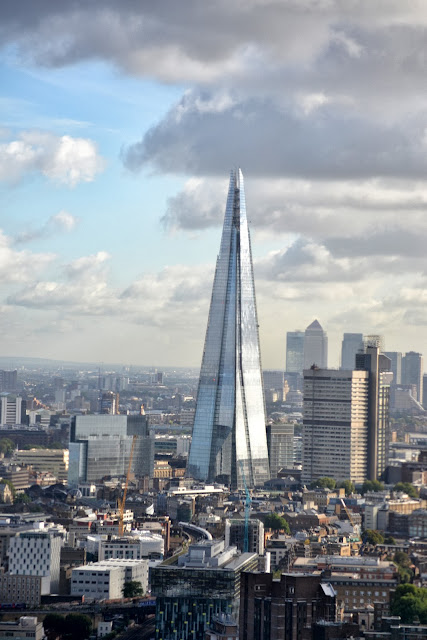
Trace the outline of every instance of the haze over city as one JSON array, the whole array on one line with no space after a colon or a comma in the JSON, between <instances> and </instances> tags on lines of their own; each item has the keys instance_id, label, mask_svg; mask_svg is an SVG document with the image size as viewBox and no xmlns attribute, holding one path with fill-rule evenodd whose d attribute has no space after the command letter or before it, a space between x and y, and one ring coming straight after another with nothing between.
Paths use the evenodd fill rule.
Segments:
<instances>
[{"instance_id":1,"label":"haze over city","mask_svg":"<svg viewBox=\"0 0 427 640\"><path fill-rule=\"evenodd\" d=\"M426 352L425 288L427 99L425 91L427 14L424 2L290 2L201 3L195 2L78 2L23 1L0 6L1 85L0 190L1 355L152 365L200 366L216 256L218 250L230 168L241 166L245 175L248 217L251 228L263 368L284 368L286 331L302 330L317 317L329 336L330 366L337 366L343 331L385 335L386 350Z\"/></svg>"}]
</instances>

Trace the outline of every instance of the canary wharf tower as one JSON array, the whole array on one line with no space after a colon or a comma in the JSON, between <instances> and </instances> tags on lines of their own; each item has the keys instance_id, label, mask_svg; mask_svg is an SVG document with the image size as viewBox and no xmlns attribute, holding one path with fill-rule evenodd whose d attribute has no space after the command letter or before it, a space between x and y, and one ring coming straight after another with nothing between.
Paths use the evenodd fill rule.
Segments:
<instances>
[{"instance_id":1,"label":"canary wharf tower","mask_svg":"<svg viewBox=\"0 0 427 640\"><path fill-rule=\"evenodd\" d=\"M247 220L243 176L239 170L231 173L220 251L217 261L200 376L192 440L188 466L188 473L196 479L209 482L218 481L229 485L233 488L243 488L244 480L248 487L261 486L269 477L269 470L265 423L265 415L253 270L249 232Z\"/></svg>"}]
</instances>

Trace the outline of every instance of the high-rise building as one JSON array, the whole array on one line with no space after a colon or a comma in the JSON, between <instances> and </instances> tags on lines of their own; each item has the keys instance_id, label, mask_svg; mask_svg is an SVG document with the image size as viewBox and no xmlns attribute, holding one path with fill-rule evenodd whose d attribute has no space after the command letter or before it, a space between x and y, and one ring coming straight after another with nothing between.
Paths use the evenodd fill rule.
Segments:
<instances>
[{"instance_id":1,"label":"high-rise building","mask_svg":"<svg viewBox=\"0 0 427 640\"><path fill-rule=\"evenodd\" d=\"M212 540L190 545L187 554L180 556L177 566L162 564L151 569L151 594L156 597L156 640L171 640L177 638L205 638L205 633L214 618L223 614L232 615L234 619L238 620L240 599L240 581L244 571L256 570L258 563L258 556L254 553L240 553L236 547L225 547L223 540Z\"/></svg>"},{"instance_id":2,"label":"high-rise building","mask_svg":"<svg viewBox=\"0 0 427 640\"><path fill-rule=\"evenodd\" d=\"M304 367L304 332L300 331L294 331L290 332L287 332L286 347L286 371L289 373L296 373L301 375Z\"/></svg>"},{"instance_id":3,"label":"high-rise building","mask_svg":"<svg viewBox=\"0 0 427 640\"><path fill-rule=\"evenodd\" d=\"M356 369L369 372L369 397L368 420L368 455L367 478L371 480L379 479L384 472L387 464L388 441L390 425L389 409L390 399L391 363L389 358L381 353L378 346L368 346L365 353L356 354Z\"/></svg>"},{"instance_id":4,"label":"high-rise building","mask_svg":"<svg viewBox=\"0 0 427 640\"><path fill-rule=\"evenodd\" d=\"M294 451L294 424L277 423L267 425L267 441L270 465L270 472L271 478L277 478L281 468L292 468Z\"/></svg>"},{"instance_id":5,"label":"high-rise building","mask_svg":"<svg viewBox=\"0 0 427 640\"><path fill-rule=\"evenodd\" d=\"M42 576L41 594L58 593L60 573L60 556L66 533L61 525L48 525L36 530L19 532L10 540L9 551L9 575L15 575Z\"/></svg>"},{"instance_id":6,"label":"high-rise building","mask_svg":"<svg viewBox=\"0 0 427 640\"><path fill-rule=\"evenodd\" d=\"M0 392L12 392L16 391L18 386L17 377L17 370L0 370Z\"/></svg>"},{"instance_id":7,"label":"high-rise building","mask_svg":"<svg viewBox=\"0 0 427 640\"><path fill-rule=\"evenodd\" d=\"M328 340L327 335L317 320L315 320L305 329L304 344L304 369L309 369L313 364L322 369L327 368L328 364Z\"/></svg>"},{"instance_id":8,"label":"high-rise building","mask_svg":"<svg viewBox=\"0 0 427 640\"><path fill-rule=\"evenodd\" d=\"M402 383L405 385L415 385L416 391L416 400L421 404L423 404L423 359L422 354L411 351L406 353L402 360Z\"/></svg>"},{"instance_id":9,"label":"high-rise building","mask_svg":"<svg viewBox=\"0 0 427 640\"><path fill-rule=\"evenodd\" d=\"M135 443L132 460L131 470L135 475L153 477L154 467L154 436L149 432L147 416L137 415L89 415L87 416L75 416L72 420L70 434L68 484L73 487L77 487L80 483L97 482L108 476L125 476L127 472L132 444L134 434L138 436Z\"/></svg>"},{"instance_id":10,"label":"high-rise building","mask_svg":"<svg viewBox=\"0 0 427 640\"><path fill-rule=\"evenodd\" d=\"M356 353L363 351L363 334L359 333L344 333L343 335L341 355L341 370L351 370L355 368L355 357Z\"/></svg>"},{"instance_id":11,"label":"high-rise building","mask_svg":"<svg viewBox=\"0 0 427 640\"><path fill-rule=\"evenodd\" d=\"M22 420L22 416L23 402L22 397L10 395L5 393L0 396L0 425L12 425L21 424ZM25 407L24 409L24 415L25 413Z\"/></svg>"},{"instance_id":12,"label":"high-rise building","mask_svg":"<svg viewBox=\"0 0 427 640\"><path fill-rule=\"evenodd\" d=\"M220 481L234 487L243 488L244 479L248 487L263 485L269 478L269 469L265 427L266 421L265 416L253 268L242 172L238 170L231 175L219 256L217 261L198 390L197 401L188 467L189 474L201 481Z\"/></svg>"},{"instance_id":13,"label":"high-rise building","mask_svg":"<svg viewBox=\"0 0 427 640\"><path fill-rule=\"evenodd\" d=\"M368 450L368 412L369 374L365 371L345 371L328 369L313 368L304 371L304 387L302 481L307 484L321 477L328 476L341 481L347 479L357 482L362 482L366 479Z\"/></svg>"},{"instance_id":14,"label":"high-rise building","mask_svg":"<svg viewBox=\"0 0 427 640\"><path fill-rule=\"evenodd\" d=\"M393 374L393 384L398 385L402 383L402 352L384 352L384 355L390 359L391 365L391 370Z\"/></svg>"}]
</instances>

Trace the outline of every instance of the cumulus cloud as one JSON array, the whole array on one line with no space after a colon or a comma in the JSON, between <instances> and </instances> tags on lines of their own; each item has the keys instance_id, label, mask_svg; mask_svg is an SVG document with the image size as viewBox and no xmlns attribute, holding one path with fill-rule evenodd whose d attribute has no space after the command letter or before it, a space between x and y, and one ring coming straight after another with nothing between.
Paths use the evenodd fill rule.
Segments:
<instances>
[{"instance_id":1,"label":"cumulus cloud","mask_svg":"<svg viewBox=\"0 0 427 640\"><path fill-rule=\"evenodd\" d=\"M48 132L32 131L21 132L17 139L7 141L0 144L0 181L17 182L29 174L40 174L55 182L73 187L82 182L91 182L102 169L104 164L102 159L99 155L95 144L92 140L81 138L74 138L68 135L58 136Z\"/></svg>"},{"instance_id":2,"label":"cumulus cloud","mask_svg":"<svg viewBox=\"0 0 427 640\"><path fill-rule=\"evenodd\" d=\"M54 259L55 255L47 253L35 253L24 250L18 251L14 249L12 239L4 234L0 229L0 280L3 284L28 282L33 279L34 275L44 270Z\"/></svg>"},{"instance_id":3,"label":"cumulus cloud","mask_svg":"<svg viewBox=\"0 0 427 640\"><path fill-rule=\"evenodd\" d=\"M48 237L57 233L68 233L75 229L79 221L78 217L74 216L68 212L63 210L52 216L42 225L37 228L30 229L17 234L14 239L15 244L19 244L46 237Z\"/></svg>"}]
</instances>

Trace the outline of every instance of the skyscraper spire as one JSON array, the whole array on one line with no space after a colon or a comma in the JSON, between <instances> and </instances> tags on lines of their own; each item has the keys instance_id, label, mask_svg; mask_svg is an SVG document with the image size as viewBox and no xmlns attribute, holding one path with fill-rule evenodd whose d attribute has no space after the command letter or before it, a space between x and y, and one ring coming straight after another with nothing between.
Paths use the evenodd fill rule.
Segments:
<instances>
[{"instance_id":1,"label":"skyscraper spire","mask_svg":"<svg viewBox=\"0 0 427 640\"><path fill-rule=\"evenodd\" d=\"M221 481L233 487L243 488L243 473L247 485L251 487L262 484L269 479L269 471L265 424L265 415L253 270L249 232L247 220L243 176L240 170L231 172L229 189L220 249L217 261L201 369L192 441L188 467L189 474L202 481Z\"/></svg>"}]
</instances>

